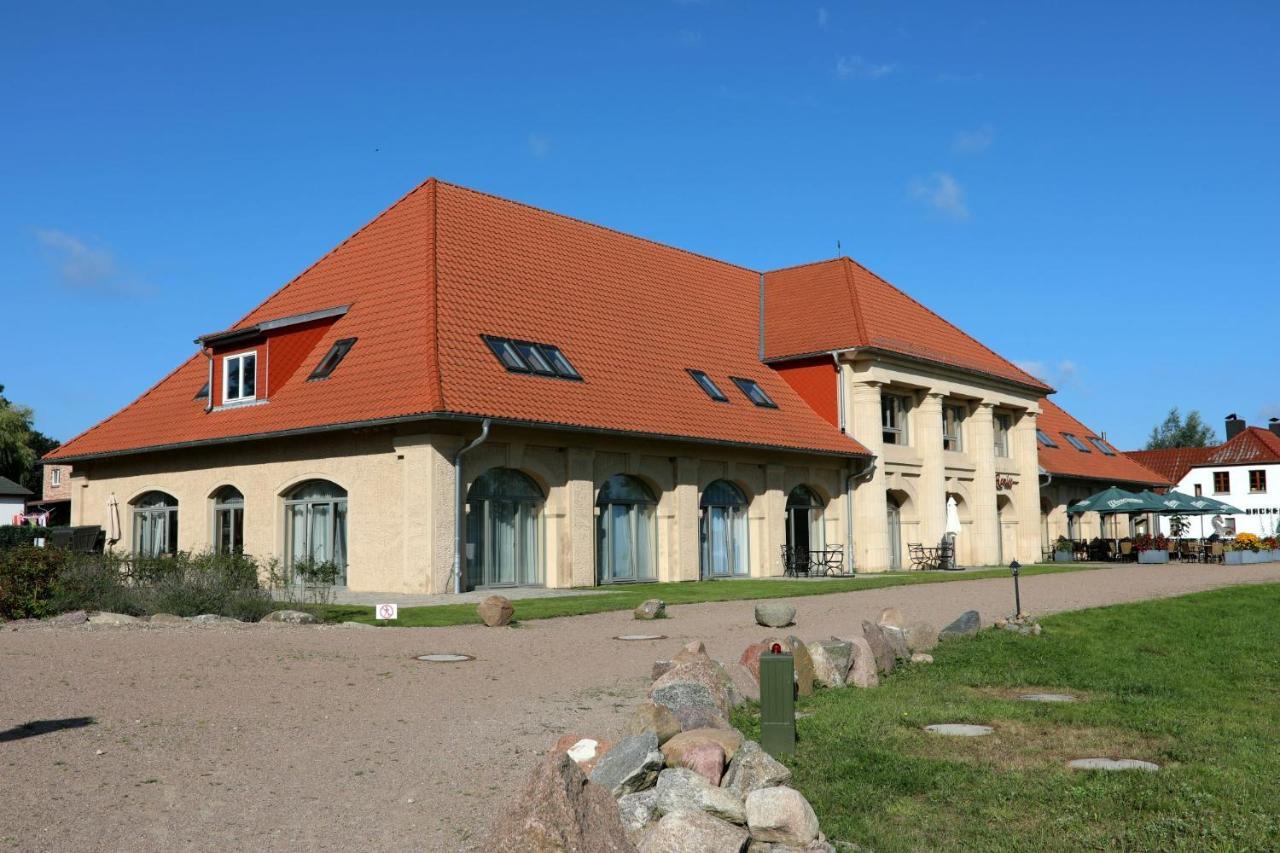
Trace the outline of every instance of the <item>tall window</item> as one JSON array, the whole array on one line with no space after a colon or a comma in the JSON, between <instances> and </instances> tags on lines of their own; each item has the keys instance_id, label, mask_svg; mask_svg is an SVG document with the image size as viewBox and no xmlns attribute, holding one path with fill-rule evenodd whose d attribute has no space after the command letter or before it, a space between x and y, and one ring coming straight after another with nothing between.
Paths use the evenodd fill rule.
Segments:
<instances>
[{"instance_id":1,"label":"tall window","mask_svg":"<svg viewBox=\"0 0 1280 853\"><path fill-rule=\"evenodd\" d=\"M1263 493L1267 492L1266 475L1266 470L1249 470L1249 488L1251 493Z\"/></svg>"},{"instance_id":2,"label":"tall window","mask_svg":"<svg viewBox=\"0 0 1280 853\"><path fill-rule=\"evenodd\" d=\"M965 407L957 404L944 404L942 408L943 428L943 445L945 451L963 451L962 426L966 412Z\"/></svg>"},{"instance_id":3,"label":"tall window","mask_svg":"<svg viewBox=\"0 0 1280 853\"><path fill-rule=\"evenodd\" d=\"M994 449L996 457L1008 457L1010 453L1010 434L1012 423L1012 416L1007 413L995 413L993 420L994 434Z\"/></svg>"},{"instance_id":4,"label":"tall window","mask_svg":"<svg viewBox=\"0 0 1280 853\"><path fill-rule=\"evenodd\" d=\"M226 486L219 490L214 496L214 544L218 554L243 554L244 497L239 490L231 486Z\"/></svg>"},{"instance_id":5,"label":"tall window","mask_svg":"<svg viewBox=\"0 0 1280 853\"><path fill-rule=\"evenodd\" d=\"M883 443L904 446L908 444L909 439L907 427L907 413L909 409L909 401L907 397L898 394L884 393L881 398L882 412Z\"/></svg>"},{"instance_id":6,"label":"tall window","mask_svg":"<svg viewBox=\"0 0 1280 853\"><path fill-rule=\"evenodd\" d=\"M256 353L251 351L223 358L223 404L255 400L256 391Z\"/></svg>"},{"instance_id":7,"label":"tall window","mask_svg":"<svg viewBox=\"0 0 1280 853\"><path fill-rule=\"evenodd\" d=\"M786 513L787 517L786 544L797 551L806 551L822 550L825 546L825 540L822 519L823 502L813 491L803 484L793 489L788 496Z\"/></svg>"},{"instance_id":8,"label":"tall window","mask_svg":"<svg viewBox=\"0 0 1280 853\"><path fill-rule=\"evenodd\" d=\"M657 535L655 518L657 501L648 486L637 478L620 474L609 478L601 488L597 498L597 564L601 583L655 580L657 575Z\"/></svg>"},{"instance_id":9,"label":"tall window","mask_svg":"<svg viewBox=\"0 0 1280 853\"><path fill-rule=\"evenodd\" d=\"M332 482L314 479L301 484L288 493L285 502L286 528L286 567L291 573L296 565L304 561L314 564L333 563L338 569L337 584L345 584L347 563L347 492Z\"/></svg>"},{"instance_id":10,"label":"tall window","mask_svg":"<svg viewBox=\"0 0 1280 853\"><path fill-rule=\"evenodd\" d=\"M1226 471L1213 472L1213 485L1215 494L1226 494L1230 492L1230 472Z\"/></svg>"},{"instance_id":11,"label":"tall window","mask_svg":"<svg viewBox=\"0 0 1280 853\"><path fill-rule=\"evenodd\" d=\"M178 501L164 492L153 491L143 495L133 503L133 554L141 556L152 556L175 553L177 549L178 523Z\"/></svg>"},{"instance_id":12,"label":"tall window","mask_svg":"<svg viewBox=\"0 0 1280 853\"><path fill-rule=\"evenodd\" d=\"M1201 484L1198 483L1194 485L1194 497L1201 497L1203 494L1203 489Z\"/></svg>"},{"instance_id":13,"label":"tall window","mask_svg":"<svg viewBox=\"0 0 1280 853\"><path fill-rule=\"evenodd\" d=\"M467 580L470 587L532 585L541 583L541 569L539 528L544 496L537 484L522 472L507 468L493 468L477 479L469 489L467 501Z\"/></svg>"},{"instance_id":14,"label":"tall window","mask_svg":"<svg viewBox=\"0 0 1280 853\"><path fill-rule=\"evenodd\" d=\"M51 486L55 488L60 487L62 479L62 469L59 467L53 467L51 470Z\"/></svg>"},{"instance_id":15,"label":"tall window","mask_svg":"<svg viewBox=\"0 0 1280 853\"><path fill-rule=\"evenodd\" d=\"M748 572L747 500L745 496L737 486L725 480L716 480L704 490L701 500L701 551L702 573L703 578L745 576Z\"/></svg>"}]
</instances>

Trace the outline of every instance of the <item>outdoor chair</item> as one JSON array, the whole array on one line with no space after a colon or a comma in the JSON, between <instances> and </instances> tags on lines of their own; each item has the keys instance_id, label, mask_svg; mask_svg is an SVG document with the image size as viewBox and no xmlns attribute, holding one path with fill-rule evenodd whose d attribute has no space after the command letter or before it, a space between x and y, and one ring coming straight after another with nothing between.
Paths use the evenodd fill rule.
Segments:
<instances>
[{"instance_id":1,"label":"outdoor chair","mask_svg":"<svg viewBox=\"0 0 1280 853\"><path fill-rule=\"evenodd\" d=\"M1212 542L1206 562L1224 562L1224 557L1225 549L1222 542Z\"/></svg>"},{"instance_id":2,"label":"outdoor chair","mask_svg":"<svg viewBox=\"0 0 1280 853\"><path fill-rule=\"evenodd\" d=\"M1120 542L1120 560L1126 562L1136 558L1134 555L1133 542Z\"/></svg>"},{"instance_id":3,"label":"outdoor chair","mask_svg":"<svg viewBox=\"0 0 1280 853\"><path fill-rule=\"evenodd\" d=\"M781 547L784 576L796 577L801 575L808 576L810 571L810 561L808 552L804 549L800 549L787 545L782 545Z\"/></svg>"},{"instance_id":4,"label":"outdoor chair","mask_svg":"<svg viewBox=\"0 0 1280 853\"><path fill-rule=\"evenodd\" d=\"M931 559L922 543L908 543L909 554L911 565L913 570L923 570L930 567Z\"/></svg>"}]
</instances>

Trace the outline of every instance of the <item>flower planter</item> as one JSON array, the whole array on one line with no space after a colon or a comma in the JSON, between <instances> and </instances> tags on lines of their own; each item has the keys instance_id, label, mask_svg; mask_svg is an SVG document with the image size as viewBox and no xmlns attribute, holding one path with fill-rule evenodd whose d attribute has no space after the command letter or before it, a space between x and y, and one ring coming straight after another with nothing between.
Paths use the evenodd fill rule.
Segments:
<instances>
[{"instance_id":1,"label":"flower planter","mask_svg":"<svg viewBox=\"0 0 1280 853\"><path fill-rule=\"evenodd\" d=\"M1161 564L1168 563L1168 554L1167 550L1142 550L1138 552L1138 562L1144 564Z\"/></svg>"},{"instance_id":2,"label":"flower planter","mask_svg":"<svg viewBox=\"0 0 1280 853\"><path fill-rule=\"evenodd\" d=\"M1250 551L1243 551L1244 558L1243 563L1246 564L1254 564L1263 562L1262 556L1260 552Z\"/></svg>"},{"instance_id":3,"label":"flower planter","mask_svg":"<svg viewBox=\"0 0 1280 853\"><path fill-rule=\"evenodd\" d=\"M1276 549L1271 551L1270 558L1271 561L1280 561L1280 549Z\"/></svg>"},{"instance_id":4,"label":"flower planter","mask_svg":"<svg viewBox=\"0 0 1280 853\"><path fill-rule=\"evenodd\" d=\"M1228 551L1224 553L1224 563L1230 565L1242 565L1245 561L1245 554L1249 552L1237 551Z\"/></svg>"},{"instance_id":5,"label":"flower planter","mask_svg":"<svg viewBox=\"0 0 1280 853\"><path fill-rule=\"evenodd\" d=\"M1073 555L1071 551L1055 551L1053 557L1054 562L1073 562Z\"/></svg>"}]
</instances>

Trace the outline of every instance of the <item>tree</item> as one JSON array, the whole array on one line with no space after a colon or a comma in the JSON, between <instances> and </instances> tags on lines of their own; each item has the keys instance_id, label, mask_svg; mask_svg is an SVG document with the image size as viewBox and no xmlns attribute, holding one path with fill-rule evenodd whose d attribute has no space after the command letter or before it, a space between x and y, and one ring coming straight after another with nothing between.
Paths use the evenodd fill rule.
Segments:
<instances>
[{"instance_id":1,"label":"tree","mask_svg":"<svg viewBox=\"0 0 1280 853\"><path fill-rule=\"evenodd\" d=\"M20 484L38 494L41 490L41 469L37 463L40 457L57 447L59 443L33 428L34 414L32 408L15 404L3 396L4 386L0 384L0 475Z\"/></svg>"},{"instance_id":2,"label":"tree","mask_svg":"<svg viewBox=\"0 0 1280 853\"><path fill-rule=\"evenodd\" d=\"M1149 450L1185 447L1205 447L1217 444L1218 440L1214 429L1205 422L1198 411L1193 410L1184 419L1176 406L1171 409L1162 423L1153 428L1145 448Z\"/></svg>"}]
</instances>

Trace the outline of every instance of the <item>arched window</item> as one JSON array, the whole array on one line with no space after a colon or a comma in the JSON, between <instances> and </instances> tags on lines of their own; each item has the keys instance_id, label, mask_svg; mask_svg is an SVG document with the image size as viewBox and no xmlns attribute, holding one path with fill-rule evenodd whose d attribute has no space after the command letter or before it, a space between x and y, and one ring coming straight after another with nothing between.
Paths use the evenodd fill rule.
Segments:
<instances>
[{"instance_id":1,"label":"arched window","mask_svg":"<svg viewBox=\"0 0 1280 853\"><path fill-rule=\"evenodd\" d=\"M597 500L597 563L600 583L655 580L657 575L656 499L646 484L635 477L619 474L608 479L600 489Z\"/></svg>"},{"instance_id":2,"label":"arched window","mask_svg":"<svg viewBox=\"0 0 1280 853\"><path fill-rule=\"evenodd\" d=\"M336 584L344 585L346 581L347 555L347 491L331 482L322 480L311 480L298 485L285 496L286 536L286 569L292 576L295 566L305 561L313 565L331 563L338 568Z\"/></svg>"},{"instance_id":3,"label":"arched window","mask_svg":"<svg viewBox=\"0 0 1280 853\"><path fill-rule=\"evenodd\" d=\"M244 497L242 493L233 486L225 486L217 491L214 496L214 542L216 552L220 554L243 554Z\"/></svg>"},{"instance_id":4,"label":"arched window","mask_svg":"<svg viewBox=\"0 0 1280 853\"><path fill-rule=\"evenodd\" d=\"M748 573L747 499L737 486L725 480L719 480L710 484L703 492L701 503L702 576L706 578L744 576Z\"/></svg>"},{"instance_id":5,"label":"arched window","mask_svg":"<svg viewBox=\"0 0 1280 853\"><path fill-rule=\"evenodd\" d=\"M811 489L803 485L798 485L789 494L786 507L787 517L786 544L796 551L807 552L821 550L826 546L822 520L823 502Z\"/></svg>"},{"instance_id":6,"label":"arched window","mask_svg":"<svg viewBox=\"0 0 1280 853\"><path fill-rule=\"evenodd\" d=\"M544 497L540 488L530 477L514 469L492 468L473 482L467 495L467 581L469 587L532 585L541 584L541 571L539 525Z\"/></svg>"},{"instance_id":7,"label":"arched window","mask_svg":"<svg viewBox=\"0 0 1280 853\"><path fill-rule=\"evenodd\" d=\"M156 490L140 496L133 504L133 553L140 556L151 556L176 553L177 549L178 533L178 501L170 495Z\"/></svg>"}]
</instances>

